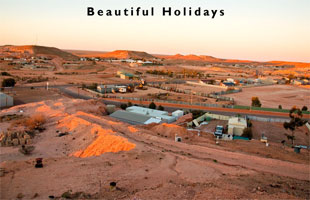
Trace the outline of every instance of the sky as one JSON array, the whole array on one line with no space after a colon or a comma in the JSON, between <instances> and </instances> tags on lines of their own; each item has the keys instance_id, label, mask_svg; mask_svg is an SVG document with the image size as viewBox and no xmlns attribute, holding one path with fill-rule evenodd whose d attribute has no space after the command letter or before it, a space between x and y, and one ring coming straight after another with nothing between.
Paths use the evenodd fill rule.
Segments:
<instances>
[{"instance_id":1,"label":"sky","mask_svg":"<svg viewBox=\"0 0 310 200\"><path fill-rule=\"evenodd\" d=\"M35 45L50 46L65 49L108 51L119 50L136 50L159 54L186 54L209 55L220 58L243 59L262 61L280 60L310 62L310 0L194 0L0 0L0 45L10 44L15 45ZM146 9L154 7L156 16L150 17L127 17L87 16L87 7L93 7L97 10L134 8L139 7ZM217 16L212 20L211 17L183 16L175 17L161 16L162 7L172 7L172 9L182 9L188 7L206 9L225 9L224 17Z\"/></svg>"}]
</instances>

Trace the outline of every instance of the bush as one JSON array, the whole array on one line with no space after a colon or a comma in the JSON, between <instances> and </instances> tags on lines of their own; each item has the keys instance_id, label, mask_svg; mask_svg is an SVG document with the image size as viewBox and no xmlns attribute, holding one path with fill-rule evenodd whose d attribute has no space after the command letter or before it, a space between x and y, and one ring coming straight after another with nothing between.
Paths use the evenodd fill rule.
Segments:
<instances>
[{"instance_id":1,"label":"bush","mask_svg":"<svg viewBox=\"0 0 310 200\"><path fill-rule=\"evenodd\" d=\"M158 110L164 111L164 107L160 105L158 106Z\"/></svg>"},{"instance_id":2,"label":"bush","mask_svg":"<svg viewBox=\"0 0 310 200\"><path fill-rule=\"evenodd\" d=\"M128 102L127 106L130 107L134 105L130 102Z\"/></svg>"},{"instance_id":3,"label":"bush","mask_svg":"<svg viewBox=\"0 0 310 200\"><path fill-rule=\"evenodd\" d=\"M16 83L15 79L11 78L6 78L8 79L4 79L2 82L2 87L14 87Z\"/></svg>"},{"instance_id":4,"label":"bush","mask_svg":"<svg viewBox=\"0 0 310 200\"><path fill-rule=\"evenodd\" d=\"M11 126L21 126L19 125L25 126L28 130L32 131L33 130L38 129L42 130L42 128L40 128L46 121L45 117L41 114L35 114L37 115L33 115L33 116L18 120L12 123Z\"/></svg>"},{"instance_id":5,"label":"bush","mask_svg":"<svg viewBox=\"0 0 310 200\"><path fill-rule=\"evenodd\" d=\"M245 128L243 131L242 137L246 137L250 139L252 139L253 135L252 130L251 128Z\"/></svg>"},{"instance_id":6,"label":"bush","mask_svg":"<svg viewBox=\"0 0 310 200\"><path fill-rule=\"evenodd\" d=\"M307 106L303 106L302 109L302 111L307 111L308 110Z\"/></svg>"},{"instance_id":7,"label":"bush","mask_svg":"<svg viewBox=\"0 0 310 200\"><path fill-rule=\"evenodd\" d=\"M1 75L4 76L10 76L12 75L7 72L1 72Z\"/></svg>"},{"instance_id":8,"label":"bush","mask_svg":"<svg viewBox=\"0 0 310 200\"><path fill-rule=\"evenodd\" d=\"M152 102L149 104L149 108L152 109L156 109L157 106L156 105L154 102Z\"/></svg>"},{"instance_id":9,"label":"bush","mask_svg":"<svg viewBox=\"0 0 310 200\"><path fill-rule=\"evenodd\" d=\"M121 104L120 107L121 109L125 110L127 108L127 104Z\"/></svg>"},{"instance_id":10,"label":"bush","mask_svg":"<svg viewBox=\"0 0 310 200\"><path fill-rule=\"evenodd\" d=\"M261 103L258 97L252 97L252 104L250 104L254 107L261 107L262 104Z\"/></svg>"},{"instance_id":11,"label":"bush","mask_svg":"<svg viewBox=\"0 0 310 200\"><path fill-rule=\"evenodd\" d=\"M41 114L36 114L38 115L35 115L31 117L27 120L26 121L25 125L31 130L35 129L36 127L40 126L46 122L46 121L45 117Z\"/></svg>"},{"instance_id":12,"label":"bush","mask_svg":"<svg viewBox=\"0 0 310 200\"><path fill-rule=\"evenodd\" d=\"M96 90L98 85L97 83L94 83L86 87L87 88L91 90Z\"/></svg>"},{"instance_id":13,"label":"bush","mask_svg":"<svg viewBox=\"0 0 310 200\"><path fill-rule=\"evenodd\" d=\"M190 110L190 114L191 112L193 116L193 119L195 119L203 115L204 113L205 115L205 112L200 110Z\"/></svg>"}]
</instances>

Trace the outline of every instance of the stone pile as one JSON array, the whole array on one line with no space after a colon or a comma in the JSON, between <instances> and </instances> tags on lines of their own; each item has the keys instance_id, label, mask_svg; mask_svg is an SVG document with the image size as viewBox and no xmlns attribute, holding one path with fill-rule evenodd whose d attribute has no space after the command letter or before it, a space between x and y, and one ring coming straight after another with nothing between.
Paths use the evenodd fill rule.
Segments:
<instances>
[{"instance_id":1,"label":"stone pile","mask_svg":"<svg viewBox=\"0 0 310 200\"><path fill-rule=\"evenodd\" d=\"M1 147L5 147L14 146L22 145L31 144L32 140L30 134L29 136L28 132L24 131L14 132L8 131L6 132L1 132L0 135L0 143Z\"/></svg>"}]
</instances>

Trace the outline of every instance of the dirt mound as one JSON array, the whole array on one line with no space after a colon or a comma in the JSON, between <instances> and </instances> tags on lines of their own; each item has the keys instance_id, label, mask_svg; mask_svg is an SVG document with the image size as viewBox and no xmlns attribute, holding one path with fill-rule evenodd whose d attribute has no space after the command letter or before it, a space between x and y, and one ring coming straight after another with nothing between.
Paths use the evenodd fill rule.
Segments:
<instances>
[{"instance_id":1,"label":"dirt mound","mask_svg":"<svg viewBox=\"0 0 310 200\"><path fill-rule=\"evenodd\" d=\"M192 113L188 113L190 114L187 114L179 118L177 121L173 122L173 124L180 125L184 124L188 122L192 121L193 116Z\"/></svg>"},{"instance_id":2,"label":"dirt mound","mask_svg":"<svg viewBox=\"0 0 310 200\"><path fill-rule=\"evenodd\" d=\"M50 156L51 155L71 155L82 158L92 156L97 156L107 152L111 152L128 151L135 148L135 144L131 143L125 138L119 136L117 131L112 131L112 127L121 124L102 117L106 114L106 106L101 102L94 100L82 100L62 99L57 101L44 101L11 108L3 111L3 112L12 113L18 112L22 109L24 115L31 116L35 113L42 114L46 117L47 121L46 131L42 132L40 138L35 145L38 152L41 151L42 155ZM133 133L139 131L133 127L128 127L128 130ZM63 149L61 153L58 149ZM61 140L57 139L61 137Z\"/></svg>"},{"instance_id":3,"label":"dirt mound","mask_svg":"<svg viewBox=\"0 0 310 200\"><path fill-rule=\"evenodd\" d=\"M123 59L155 59L156 57L152 55L145 52L139 51L120 50L119 50L116 50L116 51L100 54L95 54L87 55L87 57L99 57L106 58Z\"/></svg>"},{"instance_id":4,"label":"dirt mound","mask_svg":"<svg viewBox=\"0 0 310 200\"><path fill-rule=\"evenodd\" d=\"M59 57L65 60L78 60L79 57L67 52L66 52L54 47L49 47L32 45L18 46L14 46L9 45L5 46L0 46L0 52L9 52L14 54L14 56L17 54L23 55L22 54L30 56L44 56Z\"/></svg>"},{"instance_id":5,"label":"dirt mound","mask_svg":"<svg viewBox=\"0 0 310 200\"><path fill-rule=\"evenodd\" d=\"M87 113L93 114L101 116L103 115L107 115L106 106L105 104L99 101L93 100L88 100L86 101L75 101L71 106L67 106L65 110L67 112L76 112L81 111Z\"/></svg>"},{"instance_id":6,"label":"dirt mound","mask_svg":"<svg viewBox=\"0 0 310 200\"><path fill-rule=\"evenodd\" d=\"M163 136L166 136L170 138L174 138L177 135L183 137L189 136L190 135L187 130L186 128L173 124L170 124L165 123L155 126L152 128L150 130L155 132Z\"/></svg>"},{"instance_id":7,"label":"dirt mound","mask_svg":"<svg viewBox=\"0 0 310 200\"><path fill-rule=\"evenodd\" d=\"M92 134L96 134L97 138L86 148L84 150L80 150L74 153L73 152L73 156L84 158L86 157L97 156L107 152L111 152L128 151L134 148L135 148L136 145L132 143L128 142L128 140L122 137L114 135L112 135L116 133L111 130L112 129L104 129L98 126L94 126L91 130Z\"/></svg>"}]
</instances>

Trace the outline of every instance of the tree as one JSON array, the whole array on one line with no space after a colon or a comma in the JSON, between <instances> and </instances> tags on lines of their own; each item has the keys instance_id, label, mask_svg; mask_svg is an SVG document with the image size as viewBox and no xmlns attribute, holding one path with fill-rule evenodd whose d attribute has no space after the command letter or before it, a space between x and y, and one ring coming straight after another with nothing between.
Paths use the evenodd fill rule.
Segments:
<instances>
[{"instance_id":1,"label":"tree","mask_svg":"<svg viewBox=\"0 0 310 200\"><path fill-rule=\"evenodd\" d=\"M7 72L1 72L0 74L3 76L13 76Z\"/></svg>"},{"instance_id":2,"label":"tree","mask_svg":"<svg viewBox=\"0 0 310 200\"><path fill-rule=\"evenodd\" d=\"M134 86L131 84L127 86L127 91L128 91L132 93L134 92Z\"/></svg>"},{"instance_id":3,"label":"tree","mask_svg":"<svg viewBox=\"0 0 310 200\"><path fill-rule=\"evenodd\" d=\"M288 140L291 140L292 144L293 145L294 145L295 135L294 136L294 131L299 127L303 126L307 121L302 119L303 115L301 109L297 108L298 107L294 107L290 110L289 114L290 120L289 122L285 122L284 121L283 126L286 130L290 130L291 131L291 135L287 134L285 134Z\"/></svg>"},{"instance_id":4,"label":"tree","mask_svg":"<svg viewBox=\"0 0 310 200\"><path fill-rule=\"evenodd\" d=\"M128 102L127 106L130 107L134 105L130 102Z\"/></svg>"},{"instance_id":5,"label":"tree","mask_svg":"<svg viewBox=\"0 0 310 200\"><path fill-rule=\"evenodd\" d=\"M246 127L243 131L243 134L240 136L245 137L246 137L250 139L251 140L253 136L252 130L249 126L247 129Z\"/></svg>"},{"instance_id":6,"label":"tree","mask_svg":"<svg viewBox=\"0 0 310 200\"><path fill-rule=\"evenodd\" d=\"M159 105L157 109L163 111L164 111L164 107L161 105Z\"/></svg>"},{"instance_id":7,"label":"tree","mask_svg":"<svg viewBox=\"0 0 310 200\"><path fill-rule=\"evenodd\" d=\"M282 105L280 105L279 104L278 109L282 109Z\"/></svg>"},{"instance_id":8,"label":"tree","mask_svg":"<svg viewBox=\"0 0 310 200\"><path fill-rule=\"evenodd\" d=\"M307 111L308 109L308 107L307 106L303 106L302 109L302 111Z\"/></svg>"},{"instance_id":9,"label":"tree","mask_svg":"<svg viewBox=\"0 0 310 200\"><path fill-rule=\"evenodd\" d=\"M153 102L152 101L149 105L149 108L154 109L156 109L156 104Z\"/></svg>"},{"instance_id":10,"label":"tree","mask_svg":"<svg viewBox=\"0 0 310 200\"><path fill-rule=\"evenodd\" d=\"M252 106L255 107L261 107L262 104L261 103L258 97L252 97Z\"/></svg>"},{"instance_id":11,"label":"tree","mask_svg":"<svg viewBox=\"0 0 310 200\"><path fill-rule=\"evenodd\" d=\"M121 109L125 110L127 108L127 104L121 104L120 107Z\"/></svg>"},{"instance_id":12,"label":"tree","mask_svg":"<svg viewBox=\"0 0 310 200\"><path fill-rule=\"evenodd\" d=\"M16 83L15 79L11 78L6 78L8 79L4 79L2 82L2 87L14 87Z\"/></svg>"}]
</instances>

